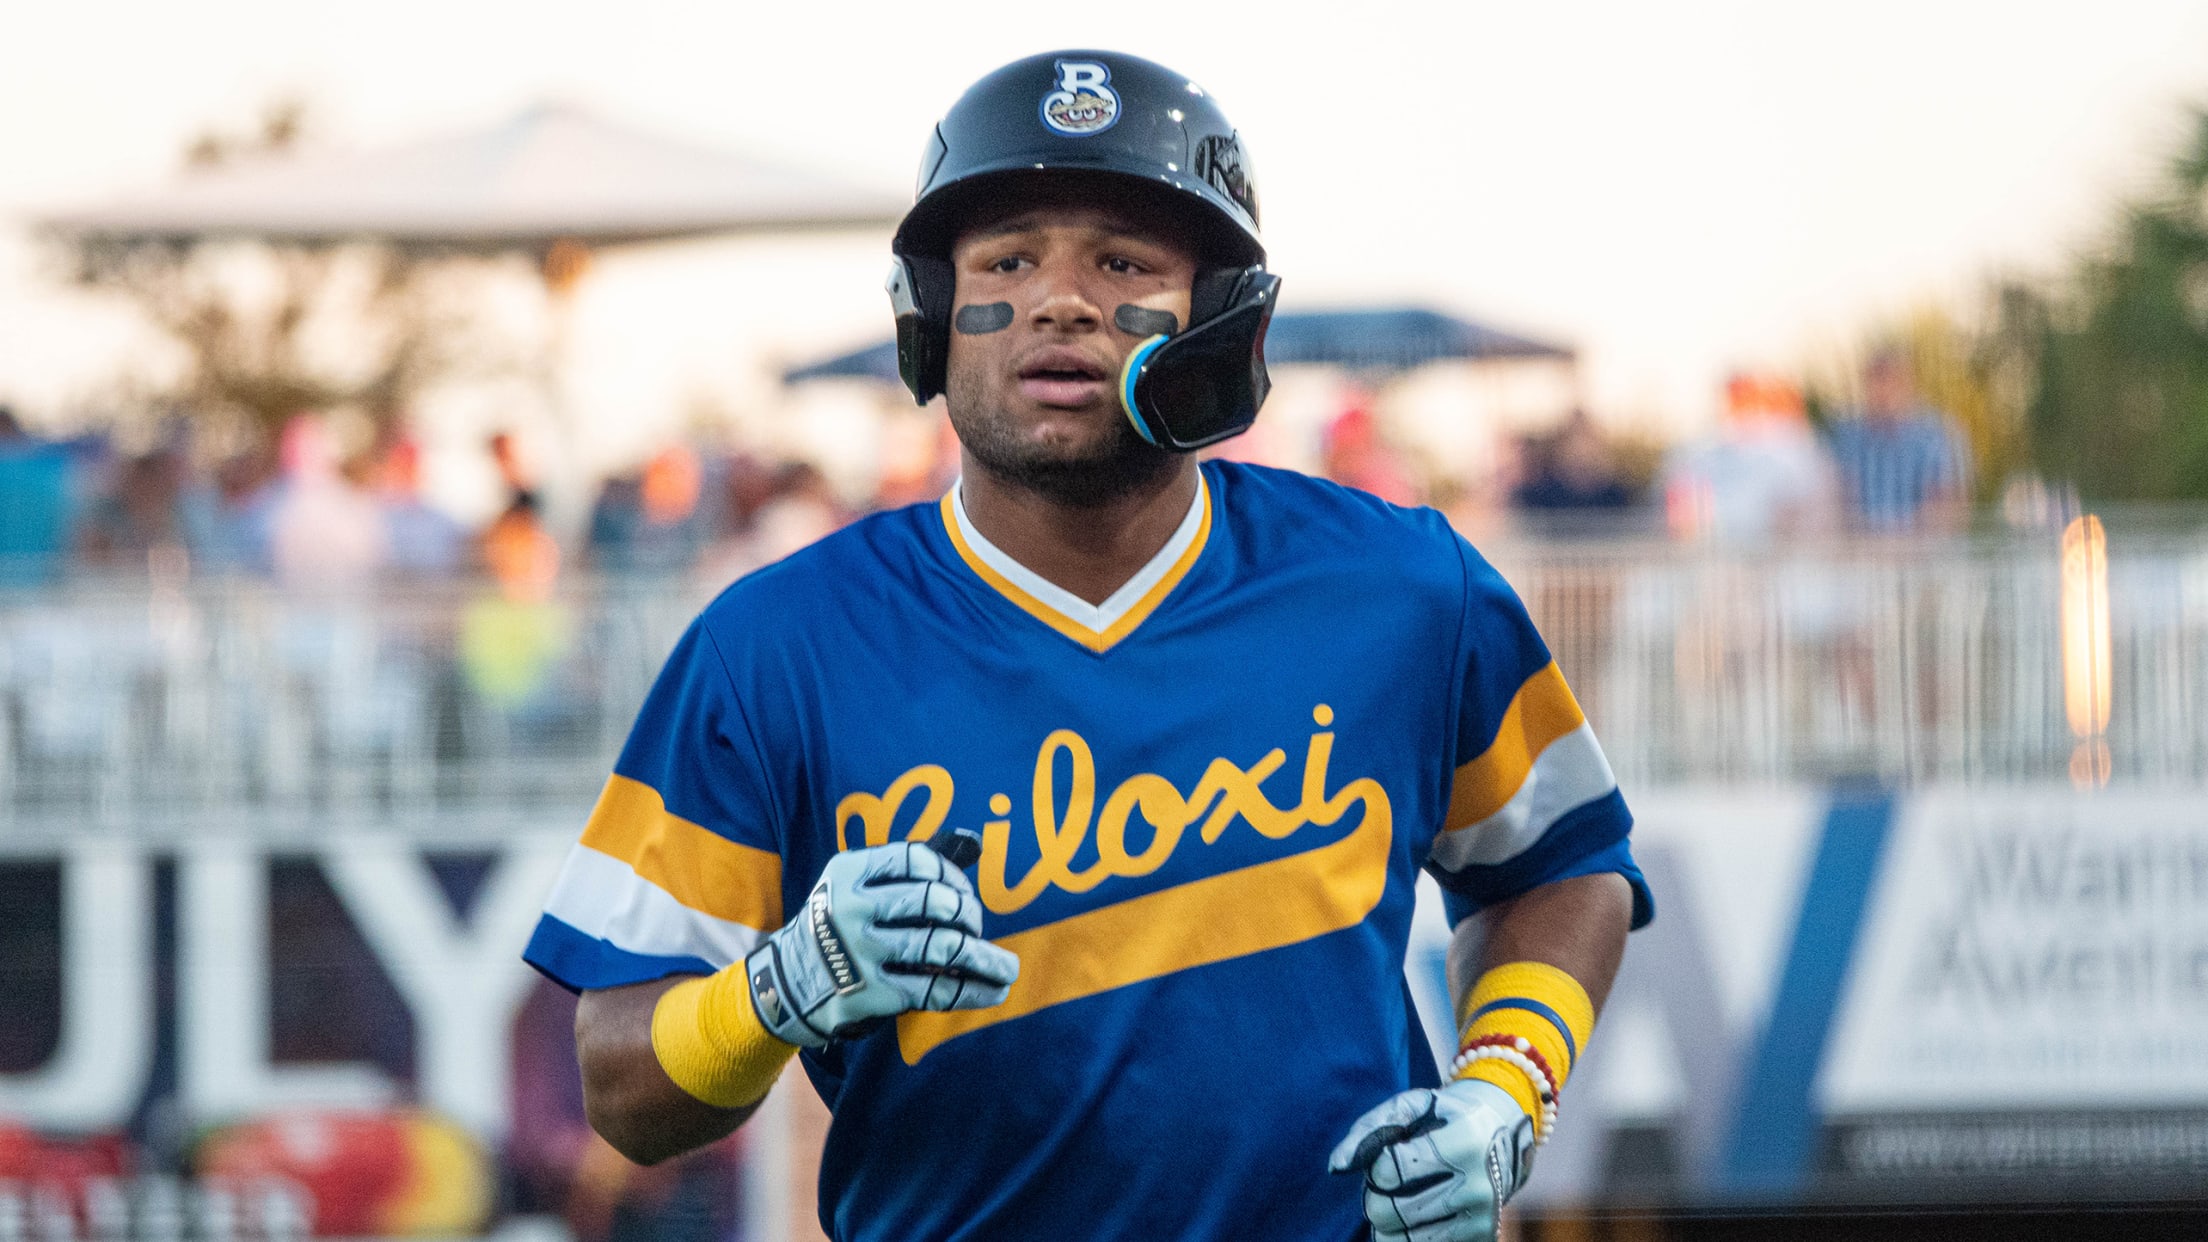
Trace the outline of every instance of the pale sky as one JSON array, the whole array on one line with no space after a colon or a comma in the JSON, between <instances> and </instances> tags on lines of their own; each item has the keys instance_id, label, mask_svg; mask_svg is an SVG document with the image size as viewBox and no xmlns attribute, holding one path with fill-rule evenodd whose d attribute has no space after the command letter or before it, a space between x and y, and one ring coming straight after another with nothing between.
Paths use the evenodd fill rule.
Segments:
<instances>
[{"instance_id":1,"label":"pale sky","mask_svg":"<svg viewBox=\"0 0 2208 1242\"><path fill-rule=\"evenodd\" d=\"M806 163L890 190L907 191L927 127L968 82L1006 59L1055 47L1100 46L1156 58L1204 83L1237 122L1256 161L1271 257L1292 307L1412 298L1582 347L1591 400L1605 417L1691 423L1706 415L1729 366L1803 364L1880 317L1964 289L1992 266L2048 268L2092 236L2106 206L2168 149L2184 101L2208 98L2208 5L2196 0L2106 0L2098 5L1868 0L1837 6L1736 2L1222 4L1056 6L999 2L565 5L536 0L384 0L376 5L283 0L55 4L0 0L0 397L35 409L85 400L134 347L115 325L44 285L15 222L40 207L95 199L166 176L188 136L212 123L241 128L275 95L305 97L327 142L362 147L496 122L539 98L567 98L633 123ZM887 335L883 237L665 248L606 262L577 315L579 405L593 417L756 384L765 365Z\"/></svg>"}]
</instances>

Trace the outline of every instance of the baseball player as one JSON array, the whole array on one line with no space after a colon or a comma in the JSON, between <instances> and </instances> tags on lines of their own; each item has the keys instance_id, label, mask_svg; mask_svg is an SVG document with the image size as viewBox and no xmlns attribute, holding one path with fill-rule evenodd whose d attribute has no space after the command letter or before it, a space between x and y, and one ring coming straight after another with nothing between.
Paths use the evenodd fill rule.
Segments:
<instances>
[{"instance_id":1,"label":"baseball player","mask_svg":"<svg viewBox=\"0 0 2208 1242\"><path fill-rule=\"evenodd\" d=\"M919 401L946 394L964 475L940 502L874 515L730 586L687 630L654 687L527 951L530 962L579 993L578 1051L592 1125L629 1157L648 1163L719 1138L740 1125L794 1055L833 1113L819 1185L822 1227L839 1242L975 1239L1485 1239L1546 1138L1623 949L1651 902L1628 849L1629 813L1580 710L1511 588L1438 516L1299 475L1196 456L1251 424L1268 388L1261 347L1280 283L1264 266L1254 174L1237 133L1205 90L1157 64L1109 52L1065 51L1008 64L971 87L935 129L890 277L903 376ZM1402 970L1421 867L1451 895L1462 1044L1444 1083L1411 1006Z\"/></svg>"}]
</instances>

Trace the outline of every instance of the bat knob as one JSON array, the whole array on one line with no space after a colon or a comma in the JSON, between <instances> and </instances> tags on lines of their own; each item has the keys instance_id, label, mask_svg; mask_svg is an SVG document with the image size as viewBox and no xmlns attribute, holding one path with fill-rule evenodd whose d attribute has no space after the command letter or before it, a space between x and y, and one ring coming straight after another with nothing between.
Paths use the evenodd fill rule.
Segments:
<instances>
[{"instance_id":1,"label":"bat knob","mask_svg":"<svg viewBox=\"0 0 2208 1242\"><path fill-rule=\"evenodd\" d=\"M933 836L926 843L944 858L953 868L963 871L978 862L982 853L982 847L979 837L971 831L961 829Z\"/></svg>"}]
</instances>

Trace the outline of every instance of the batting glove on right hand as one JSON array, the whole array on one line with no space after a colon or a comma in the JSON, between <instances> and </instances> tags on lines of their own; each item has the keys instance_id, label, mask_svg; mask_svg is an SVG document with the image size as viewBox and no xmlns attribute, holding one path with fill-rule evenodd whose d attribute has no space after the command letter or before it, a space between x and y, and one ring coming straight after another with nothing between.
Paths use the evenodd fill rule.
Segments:
<instances>
[{"instance_id":1,"label":"batting glove on right hand","mask_svg":"<svg viewBox=\"0 0 2208 1242\"><path fill-rule=\"evenodd\" d=\"M1494 1242L1501 1207L1530 1172L1535 1143L1532 1121L1506 1091L1480 1080L1457 1080L1437 1089L1414 1089L1397 1094L1360 1118L1333 1152L1328 1166L1335 1173L1362 1171L1365 1179L1364 1208L1376 1242Z\"/></svg>"},{"instance_id":2,"label":"batting glove on right hand","mask_svg":"<svg viewBox=\"0 0 2208 1242\"><path fill-rule=\"evenodd\" d=\"M830 860L799 913L745 958L755 1012L773 1036L800 1047L821 1048L863 1023L909 1011L987 1008L1002 1003L1020 968L1015 955L981 938L981 905L969 879L938 851L916 841L842 852Z\"/></svg>"}]
</instances>

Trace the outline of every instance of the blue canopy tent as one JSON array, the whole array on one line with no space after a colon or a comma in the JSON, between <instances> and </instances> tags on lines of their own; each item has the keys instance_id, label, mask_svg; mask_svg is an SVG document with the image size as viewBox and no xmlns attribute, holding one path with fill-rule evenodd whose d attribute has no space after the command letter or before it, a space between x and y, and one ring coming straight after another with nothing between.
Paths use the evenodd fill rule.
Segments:
<instances>
[{"instance_id":1,"label":"blue canopy tent","mask_svg":"<svg viewBox=\"0 0 2208 1242\"><path fill-rule=\"evenodd\" d=\"M900 383L895 341L885 341L814 363L784 371L783 378L786 385L821 379L844 378L872 379L892 384Z\"/></svg>"},{"instance_id":2,"label":"blue canopy tent","mask_svg":"<svg viewBox=\"0 0 2208 1242\"><path fill-rule=\"evenodd\" d=\"M1272 365L1312 364L1337 366L1362 371L1402 371L1440 360L1573 360L1573 350L1425 308L1403 307L1277 313L1271 323L1264 352ZM884 342L784 372L783 381L791 384L823 378L864 378L896 383L898 379L895 344Z\"/></svg>"},{"instance_id":3,"label":"blue canopy tent","mask_svg":"<svg viewBox=\"0 0 2208 1242\"><path fill-rule=\"evenodd\" d=\"M1506 332L1493 327L1425 308L1405 307L1278 313L1266 335L1267 360L1284 364L1318 364L1370 371L1406 370L1440 360L1541 359L1568 361L1574 357L1571 349Z\"/></svg>"}]
</instances>

